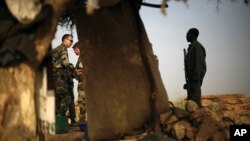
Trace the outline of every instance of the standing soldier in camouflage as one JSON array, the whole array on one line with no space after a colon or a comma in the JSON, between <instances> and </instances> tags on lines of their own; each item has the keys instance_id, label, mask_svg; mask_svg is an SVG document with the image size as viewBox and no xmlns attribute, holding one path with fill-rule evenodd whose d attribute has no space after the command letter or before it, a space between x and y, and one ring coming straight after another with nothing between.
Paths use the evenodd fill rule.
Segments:
<instances>
[{"instance_id":1,"label":"standing soldier in camouflage","mask_svg":"<svg viewBox=\"0 0 250 141\"><path fill-rule=\"evenodd\" d=\"M52 57L54 77L55 84L56 100L56 114L66 115L66 112L69 108L70 120L71 118L71 123L75 123L75 111L74 104L73 85L73 75L72 70L74 70L74 67L69 61L67 49L68 48L72 45L73 41L73 36L69 34L65 34L62 38L62 43L52 51L53 57Z\"/></svg>"},{"instance_id":2,"label":"standing soldier in camouflage","mask_svg":"<svg viewBox=\"0 0 250 141\"><path fill-rule=\"evenodd\" d=\"M199 106L200 107L202 106L201 99L201 88L203 80L204 77L207 69L206 64L206 59L205 61L206 56L206 52L205 49L202 44L197 41L197 40L199 33L198 29L194 28L191 28L187 33L186 37L187 41L191 43L188 48L188 51L186 55L185 56L186 59L185 60L186 81L187 81L185 85L184 84L184 89L187 89L188 96L188 100L192 100L196 102Z\"/></svg>"},{"instance_id":3,"label":"standing soldier in camouflage","mask_svg":"<svg viewBox=\"0 0 250 141\"><path fill-rule=\"evenodd\" d=\"M78 102L80 109L79 122L85 122L86 120L86 113L85 100L84 83L84 78L83 65L80 58L81 58L80 50L80 46L78 41L73 47L74 53L78 56L79 56L78 60L75 67L75 74L76 78L78 81L78 94L79 92L78 98Z\"/></svg>"}]
</instances>

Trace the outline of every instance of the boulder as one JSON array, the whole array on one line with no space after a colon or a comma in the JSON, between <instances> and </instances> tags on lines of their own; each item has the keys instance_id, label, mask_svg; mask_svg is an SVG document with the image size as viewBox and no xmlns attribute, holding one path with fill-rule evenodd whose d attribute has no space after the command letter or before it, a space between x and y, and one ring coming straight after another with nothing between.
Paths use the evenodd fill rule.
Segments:
<instances>
[{"instance_id":1,"label":"boulder","mask_svg":"<svg viewBox=\"0 0 250 141\"><path fill-rule=\"evenodd\" d=\"M191 126L190 123L189 123L185 121L180 121L176 123L175 123L172 128L171 133L173 136L180 140L181 138L182 140L185 136L185 134L186 128L187 128Z\"/></svg>"},{"instance_id":2,"label":"boulder","mask_svg":"<svg viewBox=\"0 0 250 141\"><path fill-rule=\"evenodd\" d=\"M177 116L176 117L179 119L186 118L189 116L189 113L185 110L181 108L176 107L174 108L173 109L173 114Z\"/></svg>"},{"instance_id":3,"label":"boulder","mask_svg":"<svg viewBox=\"0 0 250 141\"><path fill-rule=\"evenodd\" d=\"M227 141L225 133L222 131L218 131L216 132L211 136L210 141Z\"/></svg>"},{"instance_id":4,"label":"boulder","mask_svg":"<svg viewBox=\"0 0 250 141\"><path fill-rule=\"evenodd\" d=\"M195 136L197 132L197 128L193 126L188 126L190 127L186 127L185 132L185 138L189 139L190 140L194 139Z\"/></svg>"},{"instance_id":5,"label":"boulder","mask_svg":"<svg viewBox=\"0 0 250 141\"><path fill-rule=\"evenodd\" d=\"M188 100L186 104L186 108L185 106L187 112L194 112L198 110L199 108L198 104L192 100Z\"/></svg>"},{"instance_id":6,"label":"boulder","mask_svg":"<svg viewBox=\"0 0 250 141\"><path fill-rule=\"evenodd\" d=\"M219 129L217 125L212 122L207 122L203 123L199 126L198 131L195 137L195 141L206 141Z\"/></svg>"},{"instance_id":7,"label":"boulder","mask_svg":"<svg viewBox=\"0 0 250 141\"><path fill-rule=\"evenodd\" d=\"M161 123L165 123L167 119L171 116L171 113L170 112L166 112L161 114L160 115L160 119Z\"/></svg>"}]
</instances>

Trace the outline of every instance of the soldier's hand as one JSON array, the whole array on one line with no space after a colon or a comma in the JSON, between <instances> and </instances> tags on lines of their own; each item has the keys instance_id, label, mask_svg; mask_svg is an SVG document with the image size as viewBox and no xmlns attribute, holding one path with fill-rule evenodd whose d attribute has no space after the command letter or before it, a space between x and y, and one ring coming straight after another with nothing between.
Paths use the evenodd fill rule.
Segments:
<instances>
[{"instance_id":1,"label":"soldier's hand","mask_svg":"<svg viewBox=\"0 0 250 141\"><path fill-rule=\"evenodd\" d=\"M70 64L67 64L67 68L72 71L73 70L75 69L73 64L72 63L68 63Z\"/></svg>"},{"instance_id":2,"label":"soldier's hand","mask_svg":"<svg viewBox=\"0 0 250 141\"><path fill-rule=\"evenodd\" d=\"M79 76L83 74L84 73L80 70L82 69L76 69L76 75Z\"/></svg>"}]
</instances>

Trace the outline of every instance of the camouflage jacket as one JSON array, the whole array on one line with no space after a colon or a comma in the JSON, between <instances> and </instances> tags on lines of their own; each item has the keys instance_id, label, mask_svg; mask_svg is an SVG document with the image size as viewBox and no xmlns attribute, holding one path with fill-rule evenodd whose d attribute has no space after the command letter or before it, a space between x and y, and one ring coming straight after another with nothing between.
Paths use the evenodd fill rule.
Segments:
<instances>
[{"instance_id":1,"label":"camouflage jacket","mask_svg":"<svg viewBox=\"0 0 250 141\"><path fill-rule=\"evenodd\" d=\"M69 61L67 49L63 44L60 45L52 50L52 61L53 65L54 79L55 83L56 93L61 94L69 94L71 89L72 89L74 84L73 81L73 75L74 67Z\"/></svg>"},{"instance_id":2,"label":"camouflage jacket","mask_svg":"<svg viewBox=\"0 0 250 141\"><path fill-rule=\"evenodd\" d=\"M57 69L60 69L65 68L70 64L68 56L67 48L62 44L60 45L54 49L53 49L52 53L52 57L53 67Z\"/></svg>"},{"instance_id":3,"label":"camouflage jacket","mask_svg":"<svg viewBox=\"0 0 250 141\"><path fill-rule=\"evenodd\" d=\"M76 64L75 69L76 69L82 72L82 74L77 76L75 76L78 81L79 82L83 82L84 77L83 70L83 65L80 58L81 58L80 55Z\"/></svg>"}]
</instances>

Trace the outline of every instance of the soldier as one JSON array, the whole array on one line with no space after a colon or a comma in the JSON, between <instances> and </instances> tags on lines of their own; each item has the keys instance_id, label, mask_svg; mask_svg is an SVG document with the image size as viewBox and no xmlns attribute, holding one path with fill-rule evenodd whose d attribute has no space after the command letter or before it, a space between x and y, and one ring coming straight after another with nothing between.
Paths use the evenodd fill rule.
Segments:
<instances>
[{"instance_id":1,"label":"soldier","mask_svg":"<svg viewBox=\"0 0 250 141\"><path fill-rule=\"evenodd\" d=\"M206 53L205 49L202 44L197 41L197 40L199 33L198 29L194 28L191 28L187 33L186 37L187 41L191 43L188 48L188 51L185 57L185 65L186 81L187 81L185 85L184 84L184 89L187 89L188 98L186 99L195 101L199 106L200 107L202 106L201 101L201 88L203 80L204 77L207 69L206 68L206 62L205 57L206 59Z\"/></svg>"},{"instance_id":2,"label":"soldier","mask_svg":"<svg viewBox=\"0 0 250 141\"><path fill-rule=\"evenodd\" d=\"M75 67L75 74L76 78L78 81L78 94L79 92L78 98L78 102L80 109L79 122L85 122L86 120L86 113L85 100L84 83L84 78L83 65L80 58L81 58L80 51L80 46L78 41L72 48L73 48L74 52L77 56L79 56L78 60Z\"/></svg>"},{"instance_id":3,"label":"soldier","mask_svg":"<svg viewBox=\"0 0 250 141\"><path fill-rule=\"evenodd\" d=\"M67 49L68 48L72 45L73 41L73 36L69 34L65 34L62 38L62 43L52 51L53 57L52 61L53 63L54 79L55 83L56 101L56 114L60 114L65 116L68 109L69 107L69 111L71 122L72 123L76 123L75 118L74 98L73 91L73 73L74 67L69 61Z\"/></svg>"}]
</instances>

